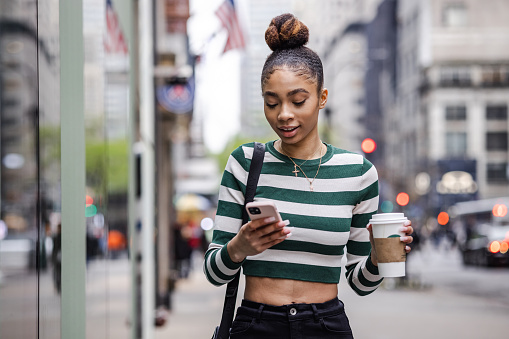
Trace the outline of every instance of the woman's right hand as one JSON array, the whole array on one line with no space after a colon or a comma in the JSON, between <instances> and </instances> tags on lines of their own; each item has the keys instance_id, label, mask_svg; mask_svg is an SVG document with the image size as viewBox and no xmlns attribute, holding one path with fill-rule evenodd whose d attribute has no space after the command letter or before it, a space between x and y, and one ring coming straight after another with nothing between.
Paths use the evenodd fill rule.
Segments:
<instances>
[{"instance_id":1,"label":"woman's right hand","mask_svg":"<svg viewBox=\"0 0 509 339\"><path fill-rule=\"evenodd\" d=\"M268 218L255 220L244 224L234 238L227 244L227 250L230 257L234 262L242 262L246 257L258 254L288 238L291 234L291 228L285 227L289 224L288 220L277 222L273 216Z\"/></svg>"}]
</instances>

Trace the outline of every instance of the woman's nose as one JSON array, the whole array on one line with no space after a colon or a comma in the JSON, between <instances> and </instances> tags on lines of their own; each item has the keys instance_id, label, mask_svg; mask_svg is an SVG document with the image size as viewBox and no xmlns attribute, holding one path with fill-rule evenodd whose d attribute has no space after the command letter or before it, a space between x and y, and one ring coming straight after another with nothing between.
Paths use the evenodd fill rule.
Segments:
<instances>
[{"instance_id":1,"label":"woman's nose","mask_svg":"<svg viewBox=\"0 0 509 339\"><path fill-rule=\"evenodd\" d=\"M281 109L278 115L278 120L282 121L286 121L291 119L293 118L293 114L291 110L288 105L284 104L282 104Z\"/></svg>"}]
</instances>

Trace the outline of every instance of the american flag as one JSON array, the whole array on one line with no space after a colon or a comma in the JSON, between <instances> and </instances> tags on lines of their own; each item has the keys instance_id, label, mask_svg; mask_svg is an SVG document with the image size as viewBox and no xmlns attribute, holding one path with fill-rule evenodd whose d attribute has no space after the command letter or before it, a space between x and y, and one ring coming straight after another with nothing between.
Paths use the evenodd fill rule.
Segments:
<instances>
[{"instance_id":1,"label":"american flag","mask_svg":"<svg viewBox=\"0 0 509 339\"><path fill-rule=\"evenodd\" d=\"M221 22L223 27L228 31L228 38L225 46L224 51L225 52L231 49L244 48L245 46L245 41L243 35L242 30L239 24L235 10L234 4L233 0L225 0L219 7L215 12Z\"/></svg>"},{"instance_id":2,"label":"american flag","mask_svg":"<svg viewBox=\"0 0 509 339\"><path fill-rule=\"evenodd\" d=\"M117 14L114 9L111 0L106 0L106 34L104 38L104 46L106 53L111 54L128 54L128 48L118 18Z\"/></svg>"}]
</instances>

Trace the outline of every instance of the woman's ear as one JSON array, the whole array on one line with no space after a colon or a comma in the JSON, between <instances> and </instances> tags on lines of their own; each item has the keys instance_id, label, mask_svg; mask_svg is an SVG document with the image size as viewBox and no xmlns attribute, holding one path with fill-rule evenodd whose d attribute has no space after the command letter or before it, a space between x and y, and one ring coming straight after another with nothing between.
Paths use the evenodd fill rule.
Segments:
<instances>
[{"instance_id":1,"label":"woman's ear","mask_svg":"<svg viewBox=\"0 0 509 339\"><path fill-rule=\"evenodd\" d=\"M319 109L323 109L325 106L327 101L328 95L328 90L325 88L323 88L321 92L321 94L319 100L320 100L319 105Z\"/></svg>"}]
</instances>

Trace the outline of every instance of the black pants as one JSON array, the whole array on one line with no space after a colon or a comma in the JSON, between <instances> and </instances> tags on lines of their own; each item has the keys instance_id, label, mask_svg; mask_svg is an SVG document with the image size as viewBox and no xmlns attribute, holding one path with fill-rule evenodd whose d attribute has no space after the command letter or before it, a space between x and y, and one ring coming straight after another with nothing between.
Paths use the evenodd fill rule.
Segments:
<instances>
[{"instance_id":1,"label":"black pants","mask_svg":"<svg viewBox=\"0 0 509 339\"><path fill-rule=\"evenodd\" d=\"M353 339L353 337L349 322L344 310L344 304L337 298L324 303L312 304L292 304L280 306L274 306L243 300L241 305L238 309L232 325L230 339L268 339L272 338L277 339L309 339L318 338L322 339L331 338L344 338Z\"/></svg>"}]
</instances>

